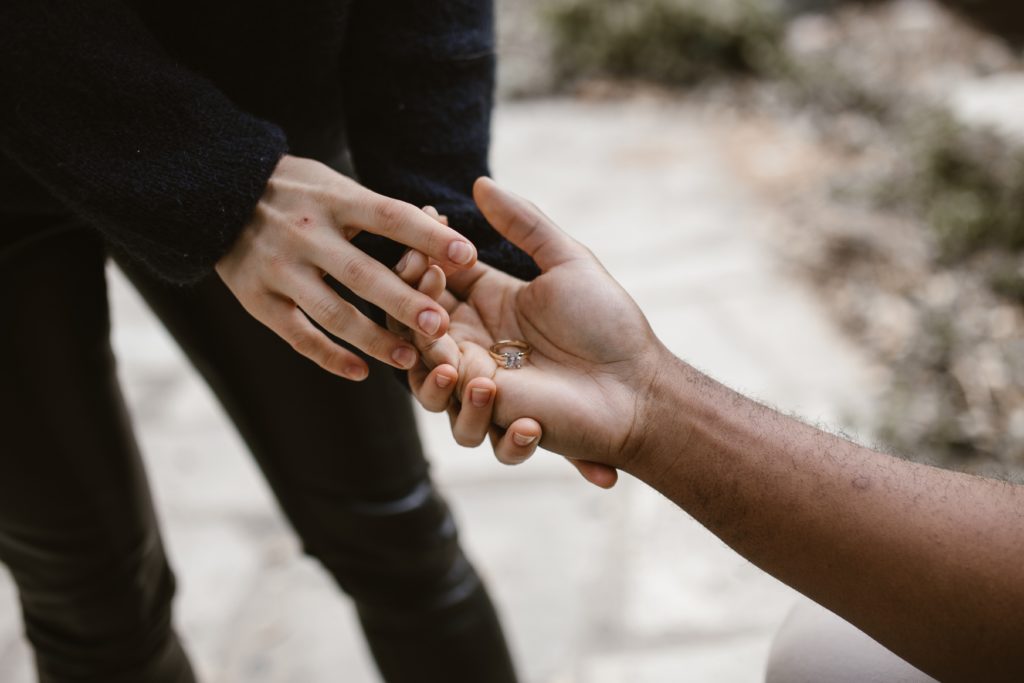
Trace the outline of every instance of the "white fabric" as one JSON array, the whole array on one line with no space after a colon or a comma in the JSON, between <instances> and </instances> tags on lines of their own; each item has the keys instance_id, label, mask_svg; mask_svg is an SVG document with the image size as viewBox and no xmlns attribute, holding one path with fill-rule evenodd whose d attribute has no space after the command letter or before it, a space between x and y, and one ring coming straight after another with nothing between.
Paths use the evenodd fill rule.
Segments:
<instances>
[{"instance_id":1,"label":"white fabric","mask_svg":"<svg viewBox=\"0 0 1024 683\"><path fill-rule=\"evenodd\" d=\"M789 614L775 638L769 658L766 675L766 683L937 683L934 679L904 661L848 622L813 602L801 601Z\"/></svg>"}]
</instances>

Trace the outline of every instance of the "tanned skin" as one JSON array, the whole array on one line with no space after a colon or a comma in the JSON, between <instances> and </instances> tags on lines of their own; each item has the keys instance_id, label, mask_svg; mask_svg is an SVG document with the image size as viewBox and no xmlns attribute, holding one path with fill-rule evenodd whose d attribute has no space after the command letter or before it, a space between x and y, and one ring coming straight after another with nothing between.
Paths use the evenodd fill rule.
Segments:
<instances>
[{"instance_id":1,"label":"tanned skin","mask_svg":"<svg viewBox=\"0 0 1024 683\"><path fill-rule=\"evenodd\" d=\"M539 444L570 459L590 482L611 488L620 469L661 492L754 564L846 619L919 669L943 681L1024 681L1024 491L1020 486L920 465L865 448L781 414L732 391L678 359L659 342L638 307L585 247L571 239L532 205L482 178L475 188L477 203L495 228L536 259L544 274L528 284L480 264L445 278L443 270L415 253L403 264L402 280L414 283L444 306L452 320L448 335L436 342L414 337L424 362L409 374L414 393L427 409L449 411L458 442L474 446L490 435L498 459L511 465L527 460ZM495 340L524 339L534 347L526 368L501 370L486 351Z\"/></svg>"}]
</instances>

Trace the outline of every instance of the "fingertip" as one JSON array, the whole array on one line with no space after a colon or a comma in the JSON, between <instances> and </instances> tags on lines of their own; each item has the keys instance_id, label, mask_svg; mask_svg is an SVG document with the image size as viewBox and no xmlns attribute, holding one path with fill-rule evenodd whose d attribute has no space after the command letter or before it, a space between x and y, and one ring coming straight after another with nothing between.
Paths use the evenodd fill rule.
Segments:
<instances>
[{"instance_id":1,"label":"fingertip","mask_svg":"<svg viewBox=\"0 0 1024 683\"><path fill-rule=\"evenodd\" d=\"M430 339L434 339L444 333L445 321L447 314L434 308L429 308L420 312L417 318L417 324L421 332Z\"/></svg>"},{"instance_id":2,"label":"fingertip","mask_svg":"<svg viewBox=\"0 0 1024 683\"><path fill-rule=\"evenodd\" d=\"M414 395L423 407L430 412L441 412L448 406L458 378L457 372L451 365L440 365L429 372L425 373L414 390Z\"/></svg>"},{"instance_id":3,"label":"fingertip","mask_svg":"<svg viewBox=\"0 0 1024 683\"><path fill-rule=\"evenodd\" d=\"M412 250L409 263L414 267L416 271L420 271L425 270L429 262L427 256L418 250Z\"/></svg>"},{"instance_id":4,"label":"fingertip","mask_svg":"<svg viewBox=\"0 0 1024 683\"><path fill-rule=\"evenodd\" d=\"M437 367L434 372L435 372L434 380L437 387L441 389L447 389L452 386L457 382L458 376L457 370L453 366L445 364Z\"/></svg>"},{"instance_id":5,"label":"fingertip","mask_svg":"<svg viewBox=\"0 0 1024 683\"><path fill-rule=\"evenodd\" d=\"M612 489L617 484L618 478L618 471L610 468L595 474L594 478L590 481L602 489L608 490Z\"/></svg>"},{"instance_id":6,"label":"fingertip","mask_svg":"<svg viewBox=\"0 0 1024 683\"><path fill-rule=\"evenodd\" d=\"M472 384L467 387L465 396L468 398L468 402L478 408L484 408L490 403L494 396L495 391L492 383L489 384L481 381Z\"/></svg>"},{"instance_id":7,"label":"fingertip","mask_svg":"<svg viewBox=\"0 0 1024 683\"><path fill-rule=\"evenodd\" d=\"M391 358L392 362L401 370L409 370L416 366L419 362L419 356L417 352L414 348L407 346L399 346L392 351Z\"/></svg>"},{"instance_id":8,"label":"fingertip","mask_svg":"<svg viewBox=\"0 0 1024 683\"><path fill-rule=\"evenodd\" d=\"M522 464L533 456L537 449L541 438L541 426L531 418L520 418L511 424L495 445L495 455L499 462L506 465L513 466Z\"/></svg>"},{"instance_id":9,"label":"fingertip","mask_svg":"<svg viewBox=\"0 0 1024 683\"><path fill-rule=\"evenodd\" d=\"M610 489L614 487L618 480L618 471L612 467L598 463L588 461L569 458L570 461L587 481L603 489Z\"/></svg>"},{"instance_id":10,"label":"fingertip","mask_svg":"<svg viewBox=\"0 0 1024 683\"><path fill-rule=\"evenodd\" d=\"M532 435L519 432L515 432L512 437L513 442L519 447L524 448L532 446L538 441L539 437L538 435Z\"/></svg>"},{"instance_id":11,"label":"fingertip","mask_svg":"<svg viewBox=\"0 0 1024 683\"><path fill-rule=\"evenodd\" d=\"M352 364L347 366L343 372L346 378L352 381L361 382L367 379L369 372L369 368L364 365L356 365Z\"/></svg>"},{"instance_id":12,"label":"fingertip","mask_svg":"<svg viewBox=\"0 0 1024 683\"><path fill-rule=\"evenodd\" d=\"M476 263L478 256L476 248L469 242L463 239L458 239L450 243L447 251L447 255L450 262L460 268L468 268Z\"/></svg>"},{"instance_id":13,"label":"fingertip","mask_svg":"<svg viewBox=\"0 0 1024 683\"><path fill-rule=\"evenodd\" d=\"M520 418L512 423L507 430L516 446L523 448L536 445L540 440L542 433L541 425L535 420L531 418Z\"/></svg>"},{"instance_id":14,"label":"fingertip","mask_svg":"<svg viewBox=\"0 0 1024 683\"><path fill-rule=\"evenodd\" d=\"M419 281L423 276L429 265L427 257L416 249L409 249L396 266L395 271L405 283L411 285Z\"/></svg>"},{"instance_id":15,"label":"fingertip","mask_svg":"<svg viewBox=\"0 0 1024 683\"><path fill-rule=\"evenodd\" d=\"M495 183L489 176L481 176L475 181L472 190L473 200L482 211L488 203L489 197L493 190Z\"/></svg>"},{"instance_id":16,"label":"fingertip","mask_svg":"<svg viewBox=\"0 0 1024 683\"><path fill-rule=\"evenodd\" d=\"M408 249L397 263L394 269L396 273L401 274L406 270L407 266L412 254L414 253L414 249Z\"/></svg>"},{"instance_id":17,"label":"fingertip","mask_svg":"<svg viewBox=\"0 0 1024 683\"><path fill-rule=\"evenodd\" d=\"M513 466L523 464L535 454L537 446L537 438L533 438L527 445L521 445L513 435L508 448L503 450L499 457L499 461L506 465Z\"/></svg>"},{"instance_id":18,"label":"fingertip","mask_svg":"<svg viewBox=\"0 0 1024 683\"><path fill-rule=\"evenodd\" d=\"M491 389L496 389L496 384L490 377L482 376L471 378L466 384L466 390L472 387L479 387Z\"/></svg>"},{"instance_id":19,"label":"fingertip","mask_svg":"<svg viewBox=\"0 0 1024 683\"><path fill-rule=\"evenodd\" d=\"M443 268L435 264L430 266L419 282L418 290L432 299L437 300L445 290L447 281Z\"/></svg>"},{"instance_id":20,"label":"fingertip","mask_svg":"<svg viewBox=\"0 0 1024 683\"><path fill-rule=\"evenodd\" d=\"M435 342L445 336L449 331L451 322L449 314L444 308L439 306L438 310L441 317L441 323L436 334L430 339L431 343Z\"/></svg>"},{"instance_id":21,"label":"fingertip","mask_svg":"<svg viewBox=\"0 0 1024 683\"><path fill-rule=\"evenodd\" d=\"M474 183L473 188L474 193L478 191L485 191L492 187L497 183L489 176L479 176Z\"/></svg>"}]
</instances>

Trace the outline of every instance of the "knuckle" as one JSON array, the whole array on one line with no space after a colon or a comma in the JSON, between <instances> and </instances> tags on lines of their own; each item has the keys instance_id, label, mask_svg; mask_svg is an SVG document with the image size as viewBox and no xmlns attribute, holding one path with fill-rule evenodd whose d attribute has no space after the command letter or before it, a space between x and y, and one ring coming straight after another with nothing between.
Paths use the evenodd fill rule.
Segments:
<instances>
[{"instance_id":1,"label":"knuckle","mask_svg":"<svg viewBox=\"0 0 1024 683\"><path fill-rule=\"evenodd\" d=\"M316 254L321 245L319 243L320 238L313 230L294 227L288 243L283 246L282 252L284 261L293 265L309 262L309 255Z\"/></svg>"},{"instance_id":2,"label":"knuckle","mask_svg":"<svg viewBox=\"0 0 1024 683\"><path fill-rule=\"evenodd\" d=\"M282 188L282 182L279 176L274 172L267 180L263 195L260 203L265 203L271 195L281 192Z\"/></svg>"},{"instance_id":3,"label":"knuckle","mask_svg":"<svg viewBox=\"0 0 1024 683\"><path fill-rule=\"evenodd\" d=\"M381 333L369 335L363 347L364 351L370 355L382 359L386 359L390 362L390 355L394 345L392 339L388 336Z\"/></svg>"},{"instance_id":4,"label":"knuckle","mask_svg":"<svg viewBox=\"0 0 1024 683\"><path fill-rule=\"evenodd\" d=\"M246 226L245 234L250 237L260 233L272 224L275 214L275 209L265 195L259 199ZM268 192L274 192L271 179L268 183Z\"/></svg>"},{"instance_id":5,"label":"knuckle","mask_svg":"<svg viewBox=\"0 0 1024 683\"><path fill-rule=\"evenodd\" d=\"M256 311L263 306L267 297L265 296L270 290L259 278L254 276L251 271L242 270L228 273L221 273L221 278L234 296L251 314L256 315Z\"/></svg>"},{"instance_id":6,"label":"knuckle","mask_svg":"<svg viewBox=\"0 0 1024 683\"><path fill-rule=\"evenodd\" d=\"M313 304L314 311L310 313L314 318L337 334L345 328L349 321L349 311L347 306L338 298L333 295L325 295Z\"/></svg>"},{"instance_id":7,"label":"knuckle","mask_svg":"<svg viewBox=\"0 0 1024 683\"><path fill-rule=\"evenodd\" d=\"M345 204L355 201L361 192L366 192L365 188L355 181L344 175L336 174L334 180L327 189L332 200Z\"/></svg>"},{"instance_id":8,"label":"knuckle","mask_svg":"<svg viewBox=\"0 0 1024 683\"><path fill-rule=\"evenodd\" d=\"M405 208L401 203L394 200L384 199L375 204L373 211L375 222L382 231L391 232L397 231L401 226L407 214Z\"/></svg>"},{"instance_id":9,"label":"knuckle","mask_svg":"<svg viewBox=\"0 0 1024 683\"><path fill-rule=\"evenodd\" d=\"M343 265L341 274L341 282L354 292L366 291L369 286L372 285L375 278L374 268L367 260L360 258L351 258Z\"/></svg>"},{"instance_id":10,"label":"knuckle","mask_svg":"<svg viewBox=\"0 0 1024 683\"><path fill-rule=\"evenodd\" d=\"M259 260L264 270L273 275L279 275L288 269L294 261L293 257L289 255L286 251L276 247L264 246L259 253Z\"/></svg>"},{"instance_id":11,"label":"knuckle","mask_svg":"<svg viewBox=\"0 0 1024 683\"><path fill-rule=\"evenodd\" d=\"M332 214L332 210L340 206L343 206L346 201L341 191L331 187L319 187L309 192L309 198L321 213L328 216Z\"/></svg>"},{"instance_id":12,"label":"knuckle","mask_svg":"<svg viewBox=\"0 0 1024 683\"><path fill-rule=\"evenodd\" d=\"M523 240L528 240L534 237L542 225L542 218L536 213L532 212L526 216L518 216L516 220L519 228L523 235Z\"/></svg>"},{"instance_id":13,"label":"knuckle","mask_svg":"<svg viewBox=\"0 0 1024 683\"><path fill-rule=\"evenodd\" d=\"M323 368L329 370L340 366L344 358L345 354L342 349L331 344L329 345L324 345L315 361Z\"/></svg>"},{"instance_id":14,"label":"knuckle","mask_svg":"<svg viewBox=\"0 0 1024 683\"><path fill-rule=\"evenodd\" d=\"M298 353L302 355L313 359L319 361L319 357L323 355L320 340L312 332L306 331L295 331L290 335L289 342L292 348Z\"/></svg>"},{"instance_id":15,"label":"knuckle","mask_svg":"<svg viewBox=\"0 0 1024 683\"><path fill-rule=\"evenodd\" d=\"M284 245L288 248L301 238L303 231L299 227L304 217L308 217L303 212L282 209L274 211L270 218L272 230L267 232L268 241L276 245Z\"/></svg>"},{"instance_id":16,"label":"knuckle","mask_svg":"<svg viewBox=\"0 0 1024 683\"><path fill-rule=\"evenodd\" d=\"M276 299L265 287L259 286L255 283L247 283L239 288L235 293L236 297L246 311L262 322L272 321L276 312Z\"/></svg>"}]
</instances>

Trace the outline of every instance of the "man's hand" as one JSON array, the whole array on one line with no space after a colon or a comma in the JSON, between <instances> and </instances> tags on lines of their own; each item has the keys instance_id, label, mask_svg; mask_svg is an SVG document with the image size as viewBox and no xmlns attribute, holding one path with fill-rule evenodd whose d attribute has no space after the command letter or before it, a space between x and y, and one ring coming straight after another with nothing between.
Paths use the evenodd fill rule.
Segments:
<instances>
[{"instance_id":1,"label":"man's hand","mask_svg":"<svg viewBox=\"0 0 1024 683\"><path fill-rule=\"evenodd\" d=\"M230 251L217 263L216 271L247 311L292 345L298 351L334 374L357 381L365 379L369 369L360 357L337 344L315 326L311 321L375 358L403 370L415 366L418 354L406 340L372 322L333 290L323 279L327 274L364 299L376 305L430 341L444 335L449 323L447 312L430 297L411 288L395 274L349 242L363 230L378 234L423 252L452 270L472 266L476 260L476 249L456 231L431 219L413 206L375 194L316 161L287 156L279 162L251 220Z\"/></svg>"},{"instance_id":2,"label":"man's hand","mask_svg":"<svg viewBox=\"0 0 1024 683\"><path fill-rule=\"evenodd\" d=\"M811 427L739 395L675 358L657 341L637 307L585 249L561 232L535 208L483 179L475 187L477 202L495 228L536 259L544 274L529 285L482 265L450 276L450 291L439 296L451 317L450 335L462 351L458 366L419 367L410 374L418 397L429 407L444 407L457 381L456 431L469 410L474 430L490 408L473 404L473 389L489 389L495 423L509 429L498 444L533 420L533 428L544 427L543 446L559 453L622 469L663 493L753 563L843 617L901 657L942 681L1021 681L1024 661L1020 646L1020 615L1024 607L1024 488L925 466L875 452ZM518 370L498 369L486 350L495 339L523 339L535 349L526 366ZM438 270L434 268L426 290L437 293Z\"/></svg>"},{"instance_id":3,"label":"man's hand","mask_svg":"<svg viewBox=\"0 0 1024 683\"><path fill-rule=\"evenodd\" d=\"M585 247L574 241L531 204L507 192L488 179L479 179L473 191L478 204L495 229L533 257L543 274L529 284L482 264L450 276L447 291L437 295L451 318L449 333L461 352L458 369L449 363L413 368L409 379L417 398L428 409L438 411L453 407L453 433L463 445L476 445L485 438L493 422L500 430L491 432L499 460L512 464L530 457L543 424L543 447L574 459L585 459L580 470L593 482L606 486L614 483L614 469L626 465L647 415L645 395L656 375L665 351L637 306ZM522 339L534 348L524 368L517 370L499 369L487 350L500 339ZM401 276L409 283L425 272L424 258L410 255ZM436 294L438 273L433 271L434 283L425 288ZM430 362L429 350L418 344ZM452 395L462 398L453 404Z\"/></svg>"}]
</instances>

